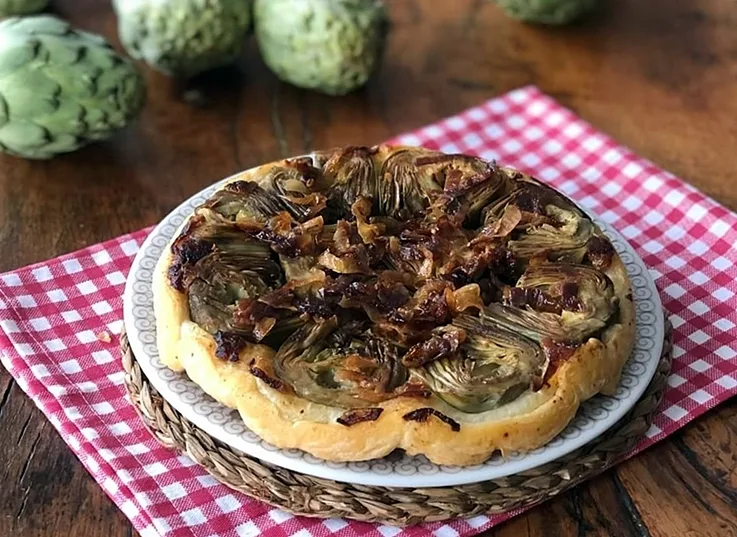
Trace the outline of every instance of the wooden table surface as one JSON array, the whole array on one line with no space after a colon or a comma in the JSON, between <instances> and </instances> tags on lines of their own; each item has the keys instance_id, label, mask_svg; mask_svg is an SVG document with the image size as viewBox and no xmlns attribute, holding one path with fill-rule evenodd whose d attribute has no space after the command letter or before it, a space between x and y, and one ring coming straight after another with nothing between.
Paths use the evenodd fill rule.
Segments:
<instances>
[{"instance_id":1,"label":"wooden table surface","mask_svg":"<svg viewBox=\"0 0 737 537\"><path fill-rule=\"evenodd\" d=\"M365 90L343 98L320 96L281 84L265 69L252 42L237 67L206 76L184 87L146 69L149 101L139 121L111 141L45 163L0 156L0 271L13 269L156 223L182 200L217 179L265 161L323 147L376 142L459 111L521 85L534 84L619 141L706 192L732 209L737 209L737 13L734 0L615 0L604 12L579 26L560 29L533 28L510 20L485 0L388 0L394 23L384 64ZM737 402L734 398L648 451L593 480L487 533L496 537L551 536L737 536ZM31 402L2 369L0 383L0 536L28 537L37 535L123 537L137 534ZM55 0L55 11L78 26L105 35L118 45L110 3L97 0Z\"/></svg>"}]
</instances>

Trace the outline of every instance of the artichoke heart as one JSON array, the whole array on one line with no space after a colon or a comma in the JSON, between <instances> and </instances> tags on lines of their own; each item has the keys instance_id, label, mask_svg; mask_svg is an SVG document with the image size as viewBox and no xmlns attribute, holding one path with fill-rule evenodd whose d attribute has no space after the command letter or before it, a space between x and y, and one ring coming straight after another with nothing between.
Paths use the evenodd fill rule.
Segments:
<instances>
[{"instance_id":1,"label":"artichoke heart","mask_svg":"<svg viewBox=\"0 0 737 537\"><path fill-rule=\"evenodd\" d=\"M261 224L282 212L286 212L297 221L303 222L321 211L324 207L325 196L311 191L311 185L318 171L303 162L296 162L291 165L273 167L266 175L257 182L240 180L229 183L211 197L204 206L211 209L228 220L245 225Z\"/></svg>"},{"instance_id":2,"label":"artichoke heart","mask_svg":"<svg viewBox=\"0 0 737 537\"><path fill-rule=\"evenodd\" d=\"M438 203L433 209L441 209L441 213L452 217L456 220L463 221L475 220L482 210L493 198L505 183L503 175L499 173L496 165L479 158L466 155L450 154L431 154L416 159L415 164L425 177L431 178L440 185L443 190L443 194Z\"/></svg>"},{"instance_id":3,"label":"artichoke heart","mask_svg":"<svg viewBox=\"0 0 737 537\"><path fill-rule=\"evenodd\" d=\"M551 311L537 311L528 305L521 307L496 303L489 304L481 313L481 317L542 344L549 340L571 344L580 344L600 330L606 327L616 310L617 300L613 292L612 284L605 275L600 273L578 279L575 302L572 298L560 297L563 303L558 313ZM584 273L590 271L599 272L588 267L576 266L575 270ZM521 280L525 285L535 281L535 276L528 276L526 280ZM576 305L567 311L565 304L566 300ZM544 301L548 305L552 297L548 296Z\"/></svg>"},{"instance_id":4,"label":"artichoke heart","mask_svg":"<svg viewBox=\"0 0 737 537\"><path fill-rule=\"evenodd\" d=\"M546 207L547 215L553 218L554 224L544 223L539 226L530 227L525 234L515 240L509 241L508 248L515 254L526 260L544 252L550 260L580 263L586 253L587 244L594 231L593 223L573 212L550 205Z\"/></svg>"},{"instance_id":5,"label":"artichoke heart","mask_svg":"<svg viewBox=\"0 0 737 537\"><path fill-rule=\"evenodd\" d=\"M313 167L309 159L296 159L292 161L288 161L286 165L273 167L265 177L259 181L259 186L268 193L277 196L290 214L297 220L301 222L319 213L325 206L325 197L321 194L312 191L312 187L320 175L320 171Z\"/></svg>"},{"instance_id":6,"label":"artichoke heart","mask_svg":"<svg viewBox=\"0 0 737 537\"><path fill-rule=\"evenodd\" d=\"M243 299L257 297L268 290L267 286L257 273L247 270L238 270L222 262L217 254L210 254L198 262L195 268L197 275L188 288L190 314L193 321L212 334L219 331L228 332L234 332L234 313L238 302Z\"/></svg>"},{"instance_id":7,"label":"artichoke heart","mask_svg":"<svg viewBox=\"0 0 737 537\"><path fill-rule=\"evenodd\" d=\"M524 337L500 327L489 318L481 318L463 314L453 319L452 326L464 331L466 338L460 349L460 354L442 358L425 365L421 370L422 377L433 392L448 404L463 412L476 413L488 411L511 402L531 388L539 387L548 364L546 356L538 345Z\"/></svg>"},{"instance_id":8,"label":"artichoke heart","mask_svg":"<svg viewBox=\"0 0 737 537\"><path fill-rule=\"evenodd\" d=\"M215 213L232 222L246 223L250 221L260 224L286 210L282 200L272 193L266 191L255 182L243 181L238 181L227 185L223 189L218 191L206 202L205 207L212 209Z\"/></svg>"},{"instance_id":9,"label":"artichoke heart","mask_svg":"<svg viewBox=\"0 0 737 537\"><path fill-rule=\"evenodd\" d=\"M395 346L362 329L354 323L346 323L339 327L335 317L324 322L315 324L309 323L292 334L280 347L274 358L275 369L280 379L288 383L300 397L316 403L347 408L366 407L397 396L397 389L407 381L409 376L408 370L403 366Z\"/></svg>"},{"instance_id":10,"label":"artichoke heart","mask_svg":"<svg viewBox=\"0 0 737 537\"><path fill-rule=\"evenodd\" d=\"M482 317L490 320L509 330L514 331L541 344L548 340L573 344L580 344L608 325L617 309L618 303L611 280L603 273L595 268L581 265L555 264L531 265L518 281L516 287L504 289L504 304L492 303L483 310Z\"/></svg>"},{"instance_id":11,"label":"artichoke heart","mask_svg":"<svg viewBox=\"0 0 737 537\"><path fill-rule=\"evenodd\" d=\"M604 326L617 308L617 300L611 280L602 271L583 265L549 264L547 265L534 265L528 268L517 283L517 288L534 289L546 294L559 304L561 320L564 326L571 327L576 325L594 330Z\"/></svg>"},{"instance_id":12,"label":"artichoke heart","mask_svg":"<svg viewBox=\"0 0 737 537\"><path fill-rule=\"evenodd\" d=\"M237 270L249 270L259 274L266 281L270 284L278 284L282 283L281 269L278 263L271 258L271 250L268 244L253 239L248 235L233 225L216 222L205 219L189 231L188 236L190 240L203 242L211 245L221 263Z\"/></svg>"},{"instance_id":13,"label":"artichoke heart","mask_svg":"<svg viewBox=\"0 0 737 537\"><path fill-rule=\"evenodd\" d=\"M341 218L351 214L351 209L356 202L362 198L369 200L372 206L376 204L378 187L378 183L374 163L371 156L374 152L371 148L363 147L349 147L332 156L325 164L323 170L323 180L325 185L330 185L327 191L328 205L337 213L336 217Z\"/></svg>"},{"instance_id":14,"label":"artichoke heart","mask_svg":"<svg viewBox=\"0 0 737 537\"><path fill-rule=\"evenodd\" d=\"M484 227L481 234L496 235L511 235L507 246L514 254L524 259L543 256L553 261L562 261L579 264L585 256L588 242L594 234L594 226L588 218L565 198L548 187L535 183L523 182L497 201L483 209L482 216Z\"/></svg>"},{"instance_id":15,"label":"artichoke heart","mask_svg":"<svg viewBox=\"0 0 737 537\"><path fill-rule=\"evenodd\" d=\"M429 206L433 195L442 192L442 183L438 183L431 169L424 172L414 164L418 156L427 155L427 151L422 151L411 149L399 149L386 158L378 174L378 211L382 215L400 219L410 218L419 214Z\"/></svg>"}]
</instances>

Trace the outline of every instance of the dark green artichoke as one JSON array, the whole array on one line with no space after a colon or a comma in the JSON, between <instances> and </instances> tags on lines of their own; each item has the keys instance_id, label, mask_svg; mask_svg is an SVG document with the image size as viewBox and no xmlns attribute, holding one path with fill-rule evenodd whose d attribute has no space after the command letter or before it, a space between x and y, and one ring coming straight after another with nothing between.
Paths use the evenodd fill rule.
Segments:
<instances>
[{"instance_id":1,"label":"dark green artichoke","mask_svg":"<svg viewBox=\"0 0 737 537\"><path fill-rule=\"evenodd\" d=\"M254 25L259 47L265 63L279 78L296 86L334 95L346 94L364 85L377 65L382 50L386 31L387 17L383 3L379 0L254 0Z\"/></svg>"},{"instance_id":2,"label":"dark green artichoke","mask_svg":"<svg viewBox=\"0 0 737 537\"><path fill-rule=\"evenodd\" d=\"M559 25L571 23L592 11L602 0L495 0L510 17L532 23L555 25Z\"/></svg>"},{"instance_id":3,"label":"dark green artichoke","mask_svg":"<svg viewBox=\"0 0 737 537\"><path fill-rule=\"evenodd\" d=\"M25 15L39 12L47 6L49 0L0 0L0 17L14 16L19 15Z\"/></svg>"},{"instance_id":4,"label":"dark green artichoke","mask_svg":"<svg viewBox=\"0 0 737 537\"><path fill-rule=\"evenodd\" d=\"M118 18L118 28L121 41L131 57L144 61L156 70L168 75L185 78L231 63L241 54L251 26L251 0L114 0L113 4Z\"/></svg>"},{"instance_id":5,"label":"dark green artichoke","mask_svg":"<svg viewBox=\"0 0 737 537\"><path fill-rule=\"evenodd\" d=\"M131 63L116 53L102 37L71 28L69 24L53 16L36 16L21 18L9 18L0 23L0 151L32 159L45 159L60 153L71 152L93 141L107 139L117 130L127 125L141 111L145 98L145 88L142 78Z\"/></svg>"}]
</instances>

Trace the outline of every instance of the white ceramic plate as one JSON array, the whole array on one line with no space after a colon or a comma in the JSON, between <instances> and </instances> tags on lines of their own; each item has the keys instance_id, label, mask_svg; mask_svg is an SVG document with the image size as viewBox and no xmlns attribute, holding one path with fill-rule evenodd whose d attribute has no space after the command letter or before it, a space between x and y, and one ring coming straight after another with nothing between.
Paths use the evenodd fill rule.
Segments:
<instances>
[{"instance_id":1,"label":"white ceramic plate","mask_svg":"<svg viewBox=\"0 0 737 537\"><path fill-rule=\"evenodd\" d=\"M394 454L383 459L354 463L337 463L327 462L298 450L283 450L265 442L245 427L237 412L217 403L183 374L174 373L160 362L157 350L151 284L153 270L162 252L182 222L224 182L229 179L224 179L190 198L165 218L146 239L134 261L127 282L124 297L124 315L125 327L133 351L142 369L152 384L168 402L188 419L209 434L227 444L263 461L305 474L350 483L396 487L427 487L460 485L498 478L527 470L549 462L567 454L596 438L613 425L636 403L654 375L662 348L664 325L662 308L656 287L645 265L623 237L594 215L590 215L611 240L626 267L632 282L637 315L636 343L633 353L626 365L615 397L597 396L585 403L575 418L562 433L547 445L525 454L512 453L505 458L494 456L484 464L468 467L442 466L430 463L426 458Z\"/></svg>"}]
</instances>

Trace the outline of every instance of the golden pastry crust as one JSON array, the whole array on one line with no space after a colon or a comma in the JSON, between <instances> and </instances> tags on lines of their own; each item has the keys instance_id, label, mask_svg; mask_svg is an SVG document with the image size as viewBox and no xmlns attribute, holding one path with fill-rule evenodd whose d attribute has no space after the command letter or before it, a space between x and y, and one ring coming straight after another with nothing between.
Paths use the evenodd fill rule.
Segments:
<instances>
[{"instance_id":1,"label":"golden pastry crust","mask_svg":"<svg viewBox=\"0 0 737 537\"><path fill-rule=\"evenodd\" d=\"M288 390L277 389L268 379L277 379L273 364L274 350L268 345L249 343L241 350L237 362L217 358L215 338L191 320L187 296L173 287L168 276L174 258L168 247L159 261L154 274L153 289L159 354L163 364L175 371L183 371L208 394L226 406L237 409L247 427L269 443L281 448L297 448L329 461L359 461L382 457L399 448L411 455L422 454L434 463L448 465L469 465L481 463L495 452L528 451L544 445L564 429L573 418L581 403L599 393L614 394L622 369L632 350L635 328L635 314L629 279L621 261L614 252L608 267L601 269L611 280L618 303L618 320L577 348L573 354L562 362L538 391L529 390L512 402L484 412L467 413L454 408L439 398L396 397L370 406L382 409L376 419L345 425L338 421L347 409L309 401ZM258 180L269 168L285 163L281 161L243 172L229 182ZM424 419L420 421L407 420L407 415L412 412ZM535 180L505 169L505 173ZM254 374L254 367L264 374L259 379ZM391 150L381 146L379 156ZM420 409L436 409L438 415Z\"/></svg>"}]
</instances>

